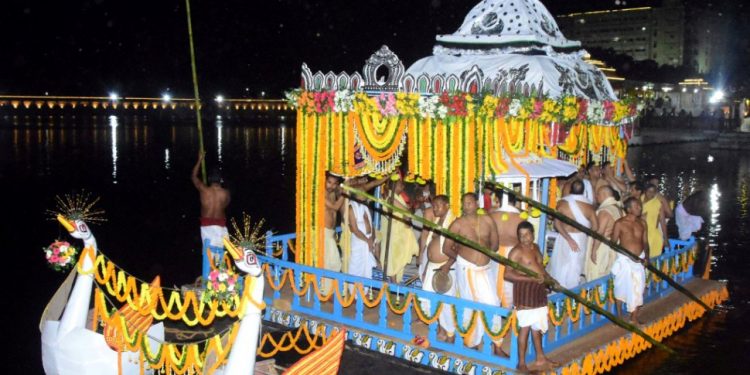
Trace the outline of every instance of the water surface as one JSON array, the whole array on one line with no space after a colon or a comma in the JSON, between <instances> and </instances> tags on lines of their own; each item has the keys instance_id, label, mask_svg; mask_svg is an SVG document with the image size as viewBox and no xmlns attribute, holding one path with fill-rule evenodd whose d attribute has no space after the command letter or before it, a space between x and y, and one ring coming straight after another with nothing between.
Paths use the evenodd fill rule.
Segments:
<instances>
[{"instance_id":1,"label":"water surface","mask_svg":"<svg viewBox=\"0 0 750 375\"><path fill-rule=\"evenodd\" d=\"M4 212L0 224L0 233L5 241L6 284L4 318L8 332L4 336L10 345L2 365L12 373L41 373L38 320L47 302L64 277L46 267L41 249L57 238L67 239L67 233L44 213L54 207L54 197L82 188L98 197L109 221L92 227L101 249L119 265L144 280L161 274L163 285L179 285L194 281L200 272L199 197L189 178L198 153L198 134L192 124L142 117L5 117L0 118L0 182ZM676 359L651 350L616 371L626 374L706 373L715 370L723 373L744 372L746 348L750 342L745 322L748 315L750 298L746 249L750 235L748 212L750 181L750 154L709 150L706 143L631 148L630 159L639 172L660 174L664 193L673 198L683 198L695 187L711 191L711 216L704 234L716 247L712 277L730 280L731 301L714 315L696 322L667 342L684 355ZM294 118L250 122L218 118L204 123L208 165L219 167L233 196L227 215L238 218L244 212L267 221L267 227L283 234L294 229ZM358 373L367 373L367 368L359 367Z\"/></svg>"}]
</instances>

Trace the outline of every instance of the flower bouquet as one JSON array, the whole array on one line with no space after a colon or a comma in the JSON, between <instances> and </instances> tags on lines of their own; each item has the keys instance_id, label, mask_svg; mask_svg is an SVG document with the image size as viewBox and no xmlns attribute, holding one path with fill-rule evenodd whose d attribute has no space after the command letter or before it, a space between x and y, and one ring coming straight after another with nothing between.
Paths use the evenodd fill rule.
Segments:
<instances>
[{"instance_id":1,"label":"flower bouquet","mask_svg":"<svg viewBox=\"0 0 750 375\"><path fill-rule=\"evenodd\" d=\"M212 270L209 274L205 289L201 296L202 302L209 303L213 300L231 305L235 303L234 297L238 294L237 289L238 275L223 267Z\"/></svg>"},{"instance_id":2,"label":"flower bouquet","mask_svg":"<svg viewBox=\"0 0 750 375\"><path fill-rule=\"evenodd\" d=\"M73 260L77 253L77 249L69 244L68 242L56 240L43 250L49 266L56 271L62 272L71 268L75 263Z\"/></svg>"}]
</instances>

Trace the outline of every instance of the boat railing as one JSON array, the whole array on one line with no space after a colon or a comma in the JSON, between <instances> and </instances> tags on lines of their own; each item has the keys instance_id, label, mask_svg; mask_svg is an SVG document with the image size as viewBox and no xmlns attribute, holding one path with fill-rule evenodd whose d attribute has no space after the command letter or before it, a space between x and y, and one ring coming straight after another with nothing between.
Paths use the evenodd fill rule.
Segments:
<instances>
[{"instance_id":1,"label":"boat railing","mask_svg":"<svg viewBox=\"0 0 750 375\"><path fill-rule=\"evenodd\" d=\"M267 284L275 291L266 297L267 304L271 305L274 300L282 298L283 285L292 289L291 311L297 312L342 324L409 343L416 337L415 321L420 321L426 325L427 337L432 348L475 360L495 362L502 366L515 367L517 362L517 339L511 328L515 326L511 310L497 306L493 306L413 288L302 265L262 255L260 259L266 269ZM449 308L457 327L456 340L452 343L440 341L437 336L439 309ZM510 358L503 358L492 355L491 341L505 337L510 332ZM481 325L483 336L482 344L479 350L470 349L464 346L464 337L469 337L476 325ZM325 279L332 280L332 292L325 294L323 284Z\"/></svg>"},{"instance_id":2,"label":"boat railing","mask_svg":"<svg viewBox=\"0 0 750 375\"><path fill-rule=\"evenodd\" d=\"M284 260L288 248L285 243L294 238L293 234L268 237L266 256L261 257L269 283L275 290L272 296L266 296L267 304L281 297L281 288L286 281L293 281L291 310L405 341L411 341L415 335L412 329L414 317L426 324L431 347L471 359L494 363L512 368L517 364L517 326L511 310L403 286L302 265ZM543 339L545 351L551 351L597 329L607 322L606 318L559 292L549 295L549 307L550 329ZM692 265L695 259L696 241L692 237L689 241L670 240L668 249L661 255L650 260L654 265L681 284L692 278ZM611 275L575 287L573 291L610 312L615 312L614 290ZM438 304L450 308L458 327L457 338L453 344L437 340L438 325L436 308ZM654 300L673 290L668 284L649 272L647 277L644 301ZM483 345L479 351L466 348L461 337L465 336L472 324L483 324ZM510 340L510 358L502 358L492 355L491 344L493 337L497 339L503 337ZM335 286L333 294L323 295L321 281L325 278L332 280ZM376 310L377 320L364 319L365 309ZM465 313L471 315L471 311L477 311L475 322L462 318ZM493 317L502 317L502 324L500 328L492 326ZM423 309L419 300L430 301L430 309ZM530 345L529 359L534 357L534 345ZM285 249L280 253L274 249Z\"/></svg>"}]
</instances>

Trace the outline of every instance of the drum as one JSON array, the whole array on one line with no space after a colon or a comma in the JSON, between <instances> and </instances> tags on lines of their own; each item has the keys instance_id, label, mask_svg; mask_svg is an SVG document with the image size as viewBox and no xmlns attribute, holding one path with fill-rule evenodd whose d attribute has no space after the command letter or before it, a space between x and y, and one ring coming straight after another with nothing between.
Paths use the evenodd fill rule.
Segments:
<instances>
[{"instance_id":1,"label":"drum","mask_svg":"<svg viewBox=\"0 0 750 375\"><path fill-rule=\"evenodd\" d=\"M432 279L432 286L434 291L438 293L443 294L449 291L452 287L454 281L450 273L444 272L440 272L440 270L435 270L435 273Z\"/></svg>"}]
</instances>

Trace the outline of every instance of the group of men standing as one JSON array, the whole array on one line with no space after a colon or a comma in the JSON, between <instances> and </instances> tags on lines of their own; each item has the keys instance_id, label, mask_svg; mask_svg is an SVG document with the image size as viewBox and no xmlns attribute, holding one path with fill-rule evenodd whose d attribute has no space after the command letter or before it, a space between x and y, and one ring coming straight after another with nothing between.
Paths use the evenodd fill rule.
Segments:
<instances>
[{"instance_id":1,"label":"group of men standing","mask_svg":"<svg viewBox=\"0 0 750 375\"><path fill-rule=\"evenodd\" d=\"M525 355L530 330L536 349L538 366L555 365L543 355L541 337L548 327L547 283L551 281L569 289L612 273L618 310L625 302L632 322L637 323L638 308L642 305L646 274L644 267L650 257L659 255L666 242L666 219L672 217L671 207L655 187L659 179L648 178L646 184L636 181L626 164L626 173L632 181L629 186L615 175L609 162L601 166L591 165L579 172L562 185L562 198L556 205L562 215L620 245L639 260L614 252L608 245L591 238L569 222L555 218L553 225L558 234L548 265L544 267L542 253L534 242L534 227L522 217L512 198L503 200L500 193L485 191L485 215L480 214L477 195L470 193L462 195L462 214L458 218L452 213L447 195L436 195L420 210L426 220L472 241L536 272L538 277L531 277L492 261L489 256L426 227L422 228L417 240L411 221L401 215L385 210L387 218L378 236L369 206L358 195L344 196L340 187L342 180L335 175L327 175L325 188L324 269L372 279L372 269L383 264L387 276L400 280L405 266L416 255L419 260L419 277L425 290L434 291L433 280L439 273L454 280L442 293L489 305L515 308L519 326L519 370L527 370ZM202 237L215 245L226 233L224 211L229 201L229 193L220 186L220 178L214 175L207 185L197 177L202 154L192 171L192 182L201 193ZM438 339L453 343L456 330L452 308L446 305L440 311ZM403 179L394 179L387 196L390 202L401 209L410 210ZM387 176L373 180L363 177L349 179L343 183L367 192L391 178ZM476 324L464 341L467 346L480 347L485 325ZM493 349L496 355L506 356L500 338L493 341ZM337 247L335 228L338 222L337 215L341 217L343 232ZM389 256L381 252L381 239L395 248ZM324 293L332 293L332 280L324 278L321 287ZM462 321L464 326L472 319L473 311L465 310ZM501 318L494 315L491 330L500 329ZM431 311L428 300L420 300L423 309ZM498 205L491 203L493 194Z\"/></svg>"}]
</instances>

